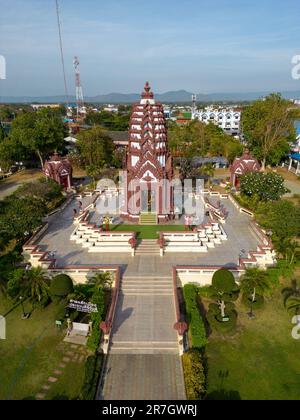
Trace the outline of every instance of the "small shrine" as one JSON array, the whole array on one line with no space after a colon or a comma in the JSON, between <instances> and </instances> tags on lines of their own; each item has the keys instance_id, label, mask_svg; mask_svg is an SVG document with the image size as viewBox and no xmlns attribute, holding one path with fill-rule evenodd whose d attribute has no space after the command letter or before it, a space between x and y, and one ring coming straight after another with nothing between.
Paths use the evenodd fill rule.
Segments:
<instances>
[{"instance_id":1,"label":"small shrine","mask_svg":"<svg viewBox=\"0 0 300 420\"><path fill-rule=\"evenodd\" d=\"M57 153L54 153L50 159L45 162L44 166L43 171L46 177L55 181L60 185L66 189L70 189L72 186L72 166L70 162L66 159L62 157Z\"/></svg>"},{"instance_id":2,"label":"small shrine","mask_svg":"<svg viewBox=\"0 0 300 420\"><path fill-rule=\"evenodd\" d=\"M259 172L261 168L261 167L257 159L251 155L249 149L245 149L245 150L242 156L236 158L230 168L231 174L230 181L233 186L237 188L239 188L240 184L240 177L249 172Z\"/></svg>"}]
</instances>

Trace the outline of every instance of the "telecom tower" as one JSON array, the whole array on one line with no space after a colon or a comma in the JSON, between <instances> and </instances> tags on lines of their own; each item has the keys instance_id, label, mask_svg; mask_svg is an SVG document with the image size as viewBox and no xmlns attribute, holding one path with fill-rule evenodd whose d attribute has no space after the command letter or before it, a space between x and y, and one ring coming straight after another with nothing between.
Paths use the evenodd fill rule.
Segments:
<instances>
[{"instance_id":1,"label":"telecom tower","mask_svg":"<svg viewBox=\"0 0 300 420\"><path fill-rule=\"evenodd\" d=\"M79 60L77 56L75 56L73 62L74 67L75 71L76 92L77 115L77 118L79 118L81 114L85 113L84 103L83 90L81 84L80 72L79 67Z\"/></svg>"},{"instance_id":2,"label":"telecom tower","mask_svg":"<svg viewBox=\"0 0 300 420\"><path fill-rule=\"evenodd\" d=\"M193 94L192 97L192 119L196 118L195 117L195 113L196 115L197 108L196 104L197 98L196 94Z\"/></svg>"}]
</instances>

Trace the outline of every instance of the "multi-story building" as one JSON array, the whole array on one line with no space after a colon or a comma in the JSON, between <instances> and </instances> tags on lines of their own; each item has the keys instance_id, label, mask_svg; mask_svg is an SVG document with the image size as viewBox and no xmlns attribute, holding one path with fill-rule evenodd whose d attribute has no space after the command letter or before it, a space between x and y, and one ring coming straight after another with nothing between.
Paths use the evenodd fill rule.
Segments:
<instances>
[{"instance_id":1,"label":"multi-story building","mask_svg":"<svg viewBox=\"0 0 300 420\"><path fill-rule=\"evenodd\" d=\"M231 135L236 136L240 135L241 129L240 125L241 121L241 110L232 108L230 109L216 109L212 107L207 107L204 109L194 111L192 115L192 119L196 119L207 124L209 123L213 123L222 128L224 132Z\"/></svg>"}]
</instances>

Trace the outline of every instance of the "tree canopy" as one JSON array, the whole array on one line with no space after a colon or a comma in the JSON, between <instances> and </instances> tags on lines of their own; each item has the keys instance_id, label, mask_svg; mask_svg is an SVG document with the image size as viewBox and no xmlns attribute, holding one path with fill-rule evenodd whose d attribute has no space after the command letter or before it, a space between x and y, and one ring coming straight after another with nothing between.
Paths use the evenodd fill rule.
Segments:
<instances>
[{"instance_id":1,"label":"tree canopy","mask_svg":"<svg viewBox=\"0 0 300 420\"><path fill-rule=\"evenodd\" d=\"M245 109L242 115L242 128L249 147L257 158L262 162L263 170L267 164L278 164L283 157L289 152L289 142L295 140L295 130L294 123L296 112L291 106L291 102L282 98L280 94L272 94L265 98L255 101Z\"/></svg>"},{"instance_id":2,"label":"tree canopy","mask_svg":"<svg viewBox=\"0 0 300 420\"><path fill-rule=\"evenodd\" d=\"M81 156L85 166L103 167L106 165L112 164L113 158L113 153L115 148L114 144L112 140L109 136L106 130L98 126L97 126L85 131L81 131L78 135L77 147Z\"/></svg>"},{"instance_id":3,"label":"tree canopy","mask_svg":"<svg viewBox=\"0 0 300 420\"><path fill-rule=\"evenodd\" d=\"M242 176L240 180L241 180L240 189L242 194L250 197L256 195L263 201L272 200L278 200L288 191L284 185L284 179L281 175L271 172L267 173L257 172L249 172Z\"/></svg>"},{"instance_id":4,"label":"tree canopy","mask_svg":"<svg viewBox=\"0 0 300 420\"><path fill-rule=\"evenodd\" d=\"M43 167L44 161L48 154L54 151L64 151L64 138L66 133L62 118L58 111L46 109L42 109L36 112L29 112L18 114L12 124L12 128L10 132L8 141L13 149L18 150L23 157L28 153L35 153L39 159L42 167Z\"/></svg>"},{"instance_id":5,"label":"tree canopy","mask_svg":"<svg viewBox=\"0 0 300 420\"><path fill-rule=\"evenodd\" d=\"M195 156L224 156L230 161L231 161L242 152L242 145L237 139L224 133L221 128L211 123L207 124L194 120L189 124L184 126L172 125L169 130L169 146L173 153L184 158L191 158Z\"/></svg>"}]
</instances>

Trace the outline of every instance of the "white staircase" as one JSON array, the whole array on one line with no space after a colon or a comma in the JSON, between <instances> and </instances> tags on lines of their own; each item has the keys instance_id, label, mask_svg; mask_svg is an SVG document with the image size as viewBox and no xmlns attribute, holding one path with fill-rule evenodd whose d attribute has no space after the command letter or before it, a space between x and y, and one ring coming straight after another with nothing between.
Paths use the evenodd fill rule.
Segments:
<instances>
[{"instance_id":1,"label":"white staircase","mask_svg":"<svg viewBox=\"0 0 300 420\"><path fill-rule=\"evenodd\" d=\"M140 241L136 249L135 255L159 255L160 253L160 249L156 239L144 239Z\"/></svg>"}]
</instances>

